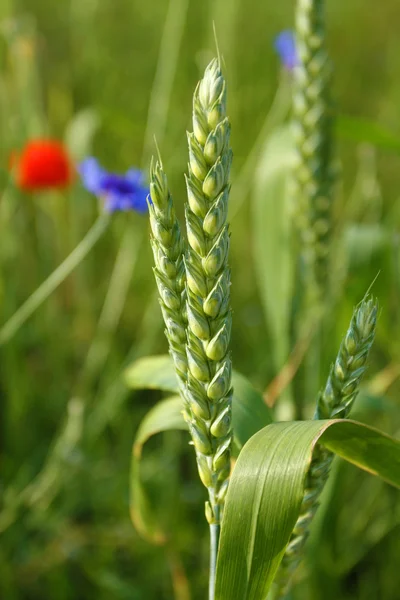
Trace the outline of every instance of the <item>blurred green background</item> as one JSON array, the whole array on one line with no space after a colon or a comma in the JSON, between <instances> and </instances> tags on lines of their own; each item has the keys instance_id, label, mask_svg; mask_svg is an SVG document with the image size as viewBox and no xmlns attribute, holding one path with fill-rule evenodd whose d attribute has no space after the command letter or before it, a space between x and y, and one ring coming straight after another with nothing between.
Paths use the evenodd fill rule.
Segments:
<instances>
[{"instance_id":1,"label":"blurred green background","mask_svg":"<svg viewBox=\"0 0 400 600\"><path fill-rule=\"evenodd\" d=\"M0 284L1 323L5 322L40 283L78 243L97 216L97 203L77 182L67 193L23 194L10 181L7 170L9 153L34 137L49 136L66 141L75 160L94 154L106 166L119 172L133 165L148 170L156 136L179 212L182 213L187 155L185 130L190 129L191 95L205 65L215 52L212 24L214 20L228 83L234 157L232 199L232 298L234 313L233 349L235 365L263 391L283 365L272 351L273 336L264 312L263 281L257 286L260 239L256 240L253 205L263 200L257 180L265 141L289 115L290 75L283 73L272 46L275 34L294 25L294 2L265 0L2 0L0 7L0 121L1 125ZM124 368L137 357L167 351L156 297L146 217L120 213L92 253L6 345L0 346L0 597L7 600L204 599L207 585L207 531L202 519L204 494L197 477L186 434L170 433L148 443L143 475L157 499L157 510L170 535L167 545L155 547L139 537L129 519L129 468L132 443L140 420L160 396L157 392L129 393L123 382ZM357 417L398 435L400 423L397 377L400 373L400 250L399 246L400 98L399 0L331 0L327 7L328 46L335 66L334 95L339 115L337 130L342 180L337 192L335 266L338 272L335 307L331 316L322 355L320 382L335 353L352 311L379 270L380 274L374 288L382 308L368 376L357 410ZM310 559L299 575L293 599L399 599L400 507L397 492L348 466L338 463L309 542ZM268 239L270 223L266 222L263 234Z\"/></svg>"}]
</instances>

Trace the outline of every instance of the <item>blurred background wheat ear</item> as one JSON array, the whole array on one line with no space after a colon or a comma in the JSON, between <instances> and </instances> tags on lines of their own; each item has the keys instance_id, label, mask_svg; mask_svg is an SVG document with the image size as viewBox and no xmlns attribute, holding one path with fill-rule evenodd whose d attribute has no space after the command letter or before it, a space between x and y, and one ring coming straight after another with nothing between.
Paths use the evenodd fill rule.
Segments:
<instances>
[{"instance_id":1,"label":"blurred background wheat ear","mask_svg":"<svg viewBox=\"0 0 400 600\"><path fill-rule=\"evenodd\" d=\"M309 331L293 345L290 220L293 210L288 192L288 174L293 165L291 139L287 125L291 102L292 77L273 51L276 34L294 26L294 1L224 0L201 2L194 0L2 0L0 16L0 328L79 243L98 217L98 201L83 188L76 173L78 163L92 154L116 173L136 167L147 173L156 135L179 218L183 217L187 141L193 88L215 51L212 24L214 20L229 92L228 112L232 126L231 250L233 327L232 345L235 364L264 394L279 419L290 418L293 376L311 342ZM203 494L185 432L168 432L150 439L143 451L141 473L162 531L152 547L133 529L129 515L129 470L132 441L142 417L159 398L158 391L129 391L122 375L133 359L167 350L153 276L147 216L124 212L115 215L91 252L7 343L0 344L0 597L9 600L143 600L201 600L207 589L208 543L202 527ZM333 211L331 293L324 301L329 310L320 339L318 389L333 360L354 308L379 271L373 290L382 307L368 372L351 415L398 436L400 429L400 215L399 192L400 136L400 53L398 0L386 0L379 5L371 0L335 0L326 6L327 45L334 67L332 94L337 118L334 129L341 180ZM334 466L310 535L307 562L297 573L290 599L399 600L400 507L396 491L339 461ZM49 138L62 142L73 168L67 185L43 191L24 188L16 162L29 140ZM315 398L305 398L304 414L311 417Z\"/></svg>"}]
</instances>

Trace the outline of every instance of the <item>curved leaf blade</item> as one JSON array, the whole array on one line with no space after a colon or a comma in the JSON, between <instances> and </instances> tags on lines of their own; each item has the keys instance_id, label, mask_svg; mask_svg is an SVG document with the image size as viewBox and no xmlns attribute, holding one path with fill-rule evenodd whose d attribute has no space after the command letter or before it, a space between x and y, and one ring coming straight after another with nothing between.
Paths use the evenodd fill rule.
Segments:
<instances>
[{"instance_id":1,"label":"curved leaf blade","mask_svg":"<svg viewBox=\"0 0 400 600\"><path fill-rule=\"evenodd\" d=\"M234 391L232 403L232 412L233 428L235 436L235 444L240 448L258 431L273 421L270 409L266 405L260 392L241 374L233 371L233 385ZM125 380L128 386L133 389L159 389L163 391L178 392L178 382L176 377L172 360L169 355L160 355L141 358L133 363L125 372Z\"/></svg>"},{"instance_id":2,"label":"curved leaf blade","mask_svg":"<svg viewBox=\"0 0 400 600\"><path fill-rule=\"evenodd\" d=\"M304 491L305 480L311 462L313 450L318 442L348 461L400 488L400 442L376 430L359 423L347 420L326 421L309 421L272 424L255 434L247 443L240 454L231 479L224 514L218 558L216 586L216 600L230 600L235 597L245 600L265 600L283 555L299 513Z\"/></svg>"},{"instance_id":3,"label":"curved leaf blade","mask_svg":"<svg viewBox=\"0 0 400 600\"><path fill-rule=\"evenodd\" d=\"M157 404L147 413L138 429L133 446L130 480L130 508L131 518L136 529L141 535L153 544L164 544L167 538L167 534L157 522L156 517L140 475L141 460L143 447L147 440L152 436L168 430L186 430L187 426L182 415L182 399L177 395L161 401ZM235 372L233 376L234 394L232 404L232 415L234 434L234 446L240 449L261 428L272 422L271 414L261 395L244 376ZM168 355L162 356L146 357L135 362L126 372L126 382L132 389L161 389L165 391L177 391L178 385L172 361Z\"/></svg>"},{"instance_id":4,"label":"curved leaf blade","mask_svg":"<svg viewBox=\"0 0 400 600\"><path fill-rule=\"evenodd\" d=\"M144 486L140 476L140 468L143 446L150 437L158 433L170 430L183 430L187 428L182 416L181 397L174 396L161 401L148 412L140 425L133 445L130 478L130 513L133 524L139 533L150 542L157 545L165 544L168 535L157 522Z\"/></svg>"}]
</instances>

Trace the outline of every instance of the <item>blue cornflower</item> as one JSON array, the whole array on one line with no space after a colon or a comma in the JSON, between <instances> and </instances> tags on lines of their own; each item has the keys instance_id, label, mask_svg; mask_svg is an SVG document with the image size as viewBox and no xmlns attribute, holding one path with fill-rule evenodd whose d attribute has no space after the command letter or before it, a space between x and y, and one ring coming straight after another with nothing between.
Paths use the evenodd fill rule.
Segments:
<instances>
[{"instance_id":1,"label":"blue cornflower","mask_svg":"<svg viewBox=\"0 0 400 600\"><path fill-rule=\"evenodd\" d=\"M144 184L142 171L135 169L130 169L124 174L109 173L100 165L96 158L90 156L78 165L78 171L81 177L84 187L90 192L104 199L104 208L108 212L135 210L136 212L143 213L147 211L147 197L149 193L149 188Z\"/></svg>"},{"instance_id":2,"label":"blue cornflower","mask_svg":"<svg viewBox=\"0 0 400 600\"><path fill-rule=\"evenodd\" d=\"M274 47L279 56L284 67L290 71L294 69L299 63L298 53L297 52L295 38L293 31L289 30L285 30L278 34L275 38L274 43Z\"/></svg>"}]
</instances>

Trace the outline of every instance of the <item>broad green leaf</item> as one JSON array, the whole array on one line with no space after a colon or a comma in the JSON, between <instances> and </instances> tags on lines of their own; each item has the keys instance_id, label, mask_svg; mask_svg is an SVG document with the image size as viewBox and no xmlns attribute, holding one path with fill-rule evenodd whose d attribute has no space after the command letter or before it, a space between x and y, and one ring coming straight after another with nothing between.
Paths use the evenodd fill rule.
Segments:
<instances>
[{"instance_id":1,"label":"broad green leaf","mask_svg":"<svg viewBox=\"0 0 400 600\"><path fill-rule=\"evenodd\" d=\"M275 130L267 140L260 157L255 176L252 207L253 223L253 238L254 259L259 289L267 323L272 337L270 347L277 371L281 368L288 356L292 281L292 263L290 233L291 222L289 204L288 183L294 160L293 141L289 126L284 126Z\"/></svg>"},{"instance_id":2,"label":"broad green leaf","mask_svg":"<svg viewBox=\"0 0 400 600\"><path fill-rule=\"evenodd\" d=\"M181 400L179 396L174 396L161 401L150 410L144 418L137 432L133 447L132 455L130 481L130 508L131 518L137 530L144 537L154 544L161 544L165 543L167 535L156 520L140 476L140 466L143 446L150 437L161 432L171 430L183 430L187 428L186 424L181 413Z\"/></svg>"},{"instance_id":3,"label":"broad green leaf","mask_svg":"<svg viewBox=\"0 0 400 600\"><path fill-rule=\"evenodd\" d=\"M238 448L242 447L252 435L273 421L269 408L265 404L262 396L244 376L234 371L233 376L233 382L234 392L232 404L232 414L235 443ZM172 360L169 355L143 357L136 361L126 370L125 379L128 386L133 389L159 389L163 391L178 392L178 382L176 377Z\"/></svg>"},{"instance_id":4,"label":"broad green leaf","mask_svg":"<svg viewBox=\"0 0 400 600\"><path fill-rule=\"evenodd\" d=\"M353 421L343 420L309 421L271 424L253 436L242 450L235 467L229 487L223 521L217 567L216 600L230 600L235 597L244 600L265 600L267 594L283 555L299 513L304 491L305 480L316 444L320 443L346 460L400 488L400 442L374 429Z\"/></svg>"}]
</instances>

